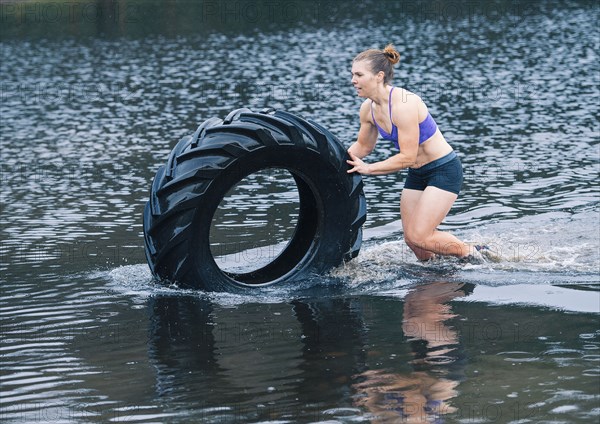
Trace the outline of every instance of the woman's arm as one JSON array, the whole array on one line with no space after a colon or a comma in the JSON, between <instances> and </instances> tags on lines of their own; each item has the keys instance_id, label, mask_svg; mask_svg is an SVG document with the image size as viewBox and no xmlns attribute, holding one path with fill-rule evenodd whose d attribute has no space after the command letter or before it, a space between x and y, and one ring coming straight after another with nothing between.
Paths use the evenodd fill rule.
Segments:
<instances>
[{"instance_id":1,"label":"woman's arm","mask_svg":"<svg viewBox=\"0 0 600 424\"><path fill-rule=\"evenodd\" d=\"M356 142L352 144L348 150L349 154L359 158L362 158L371 153L374 148L377 141L378 133L376 127L374 126L369 118L370 106L369 100L365 100L361 106L359 116L360 114L360 127L357 140Z\"/></svg>"},{"instance_id":2,"label":"woman's arm","mask_svg":"<svg viewBox=\"0 0 600 424\"><path fill-rule=\"evenodd\" d=\"M401 102L401 96L399 96L394 108L392 119L398 130L398 142L401 152L383 161L368 164L362 161L360 156L349 150L351 158L348 163L354 167L347 171L348 173L357 172L364 175L382 175L398 171L399 170L410 167L415 164L419 146L418 108L413 101L409 101Z\"/></svg>"}]
</instances>

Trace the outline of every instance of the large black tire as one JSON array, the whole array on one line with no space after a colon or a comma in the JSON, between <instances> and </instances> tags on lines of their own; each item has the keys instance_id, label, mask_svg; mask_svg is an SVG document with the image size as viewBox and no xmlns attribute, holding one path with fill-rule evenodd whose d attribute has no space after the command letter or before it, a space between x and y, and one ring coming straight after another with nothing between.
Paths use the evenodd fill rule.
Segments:
<instances>
[{"instance_id":1,"label":"large black tire","mask_svg":"<svg viewBox=\"0 0 600 424\"><path fill-rule=\"evenodd\" d=\"M145 208L143 222L146 256L153 276L184 287L213 291L237 291L265 285L300 280L315 274L322 274L357 255L362 241L362 225L366 218L366 204L361 175L347 173L347 152L339 140L319 124L282 111L254 113L248 109L239 109L231 112L223 121L214 117L204 122L193 135L182 138L169 155L166 165L160 167L152 183L150 198ZM245 177L266 168L286 169L293 176L299 191L299 214L296 228L290 241L284 249L272 262L261 268L248 273L235 273L222 271L216 263L210 249L209 234L213 216L222 199L231 188Z\"/></svg>"}]
</instances>

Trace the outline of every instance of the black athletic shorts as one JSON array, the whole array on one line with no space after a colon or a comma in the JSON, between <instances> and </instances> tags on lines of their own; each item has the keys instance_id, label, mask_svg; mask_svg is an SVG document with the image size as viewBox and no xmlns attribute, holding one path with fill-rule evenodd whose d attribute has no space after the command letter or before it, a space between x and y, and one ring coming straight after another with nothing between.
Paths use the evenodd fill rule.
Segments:
<instances>
[{"instance_id":1,"label":"black athletic shorts","mask_svg":"<svg viewBox=\"0 0 600 424\"><path fill-rule=\"evenodd\" d=\"M453 151L445 156L420 167L415 169L409 168L407 177L403 188L423 191L428 186L433 186L459 195L463 180L463 174L462 165L456 153Z\"/></svg>"}]
</instances>

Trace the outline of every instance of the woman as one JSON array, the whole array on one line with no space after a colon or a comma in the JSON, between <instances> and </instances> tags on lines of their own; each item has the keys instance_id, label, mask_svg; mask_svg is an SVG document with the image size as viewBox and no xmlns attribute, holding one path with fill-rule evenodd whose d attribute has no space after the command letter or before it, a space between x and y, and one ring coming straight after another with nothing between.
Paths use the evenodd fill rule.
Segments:
<instances>
[{"instance_id":1,"label":"woman","mask_svg":"<svg viewBox=\"0 0 600 424\"><path fill-rule=\"evenodd\" d=\"M478 260L480 256L474 246L468 245L449 233L436 230L438 226L446 216L458 195L462 184L462 166L457 156L440 131L420 97L402 88L390 86L393 75L393 65L399 62L400 56L391 44L383 50L369 49L357 55L352 64L352 83L359 97L365 98L360 109L360 128L357 140L348 150L351 159L347 163L352 166L348 173L358 172L363 175L382 175L408 168L408 174L401 196L401 217L405 241L420 261L430 260L436 255L447 255ZM365 164L362 159L374 149L379 134L385 139L393 142L399 153L383 161Z\"/></svg>"}]
</instances>

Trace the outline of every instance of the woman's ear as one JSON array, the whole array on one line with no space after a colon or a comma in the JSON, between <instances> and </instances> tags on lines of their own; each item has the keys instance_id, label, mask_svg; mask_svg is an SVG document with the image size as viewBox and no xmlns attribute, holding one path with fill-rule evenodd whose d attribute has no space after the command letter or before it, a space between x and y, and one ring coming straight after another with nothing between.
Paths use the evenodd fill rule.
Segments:
<instances>
[{"instance_id":1,"label":"woman's ear","mask_svg":"<svg viewBox=\"0 0 600 424\"><path fill-rule=\"evenodd\" d=\"M379 71L377 75L377 79L378 83L381 82L383 82L385 79L385 73L383 71Z\"/></svg>"}]
</instances>

